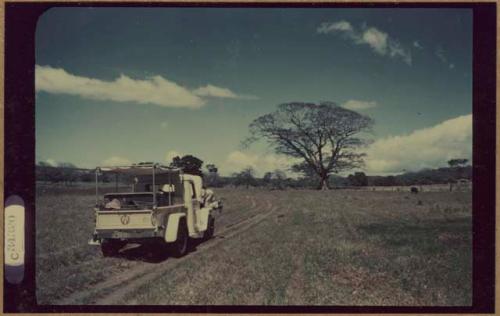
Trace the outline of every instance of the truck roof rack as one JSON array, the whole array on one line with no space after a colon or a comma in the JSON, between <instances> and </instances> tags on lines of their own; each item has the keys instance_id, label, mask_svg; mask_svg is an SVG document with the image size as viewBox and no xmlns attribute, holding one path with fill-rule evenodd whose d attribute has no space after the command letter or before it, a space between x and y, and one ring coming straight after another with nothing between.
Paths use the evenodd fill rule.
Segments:
<instances>
[{"instance_id":1,"label":"truck roof rack","mask_svg":"<svg viewBox=\"0 0 500 316\"><path fill-rule=\"evenodd\" d=\"M140 163L138 164L133 164L129 166L107 166L97 167L95 172L102 172L119 174L138 175L151 175L153 168L156 174L178 173L182 173L181 169L179 168L167 166L157 163Z\"/></svg>"}]
</instances>

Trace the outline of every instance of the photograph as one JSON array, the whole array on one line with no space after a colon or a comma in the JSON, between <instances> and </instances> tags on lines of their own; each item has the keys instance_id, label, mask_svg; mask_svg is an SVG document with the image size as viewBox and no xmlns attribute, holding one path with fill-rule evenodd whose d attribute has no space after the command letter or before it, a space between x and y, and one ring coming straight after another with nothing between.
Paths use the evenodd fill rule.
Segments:
<instances>
[{"instance_id":1,"label":"photograph","mask_svg":"<svg viewBox=\"0 0 500 316\"><path fill-rule=\"evenodd\" d=\"M473 308L477 293L475 252L481 239L476 239L477 183L480 141L476 143L477 112L474 11L472 7L362 6L189 6L89 5L51 6L38 16L34 31L33 98L34 266L35 302L39 307L90 306L155 306L226 307L342 307L420 307Z\"/></svg>"}]
</instances>

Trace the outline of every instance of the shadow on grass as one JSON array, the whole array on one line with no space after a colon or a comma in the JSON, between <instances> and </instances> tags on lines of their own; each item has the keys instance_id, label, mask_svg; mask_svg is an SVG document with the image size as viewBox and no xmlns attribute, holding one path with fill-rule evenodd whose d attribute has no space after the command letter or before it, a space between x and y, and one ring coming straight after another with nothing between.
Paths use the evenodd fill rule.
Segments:
<instances>
[{"instance_id":1,"label":"shadow on grass","mask_svg":"<svg viewBox=\"0 0 500 316\"><path fill-rule=\"evenodd\" d=\"M471 304L472 240L471 217L466 218L438 219L427 219L416 222L390 221L358 226L363 236L375 245L381 244L385 251L382 259L378 255L363 257L361 260L363 265L375 270L388 272L394 280L398 282L401 290L424 304L435 305L451 305L455 306Z\"/></svg>"},{"instance_id":2,"label":"shadow on grass","mask_svg":"<svg viewBox=\"0 0 500 316\"><path fill-rule=\"evenodd\" d=\"M121 258L132 261L139 261L151 263L161 263L165 261L171 257L169 250L167 246L163 244L153 244L130 244L121 249L119 253L113 257L117 258ZM191 239L189 242L187 252L184 256L187 256L191 253L197 251L197 246L204 241L197 239Z\"/></svg>"},{"instance_id":3,"label":"shadow on grass","mask_svg":"<svg viewBox=\"0 0 500 316\"><path fill-rule=\"evenodd\" d=\"M431 252L439 252L443 243L452 242L456 246L470 245L472 231L472 227L471 218L455 218L453 219L435 219L421 220L418 224L399 221L393 221L381 223L376 223L358 226L358 229L363 232L368 239L375 239L384 243L387 247L410 248L414 251Z\"/></svg>"},{"instance_id":4,"label":"shadow on grass","mask_svg":"<svg viewBox=\"0 0 500 316\"><path fill-rule=\"evenodd\" d=\"M131 245L129 244L116 255L113 257L120 258L132 261L139 261L151 263L160 263L168 259L169 255L166 247L162 247L161 245L139 244Z\"/></svg>"}]
</instances>

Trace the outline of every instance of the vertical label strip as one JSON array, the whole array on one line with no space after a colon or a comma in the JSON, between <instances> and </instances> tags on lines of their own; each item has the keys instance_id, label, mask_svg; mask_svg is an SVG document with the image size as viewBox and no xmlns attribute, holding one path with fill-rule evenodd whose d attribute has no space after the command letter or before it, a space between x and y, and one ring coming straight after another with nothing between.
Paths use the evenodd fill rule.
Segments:
<instances>
[{"instance_id":1,"label":"vertical label strip","mask_svg":"<svg viewBox=\"0 0 500 316\"><path fill-rule=\"evenodd\" d=\"M17 284L21 283L24 277L25 249L25 211L24 202L22 198L16 195L12 195L6 201L5 206L4 229L4 251L5 273L5 279L12 284Z\"/></svg>"}]
</instances>

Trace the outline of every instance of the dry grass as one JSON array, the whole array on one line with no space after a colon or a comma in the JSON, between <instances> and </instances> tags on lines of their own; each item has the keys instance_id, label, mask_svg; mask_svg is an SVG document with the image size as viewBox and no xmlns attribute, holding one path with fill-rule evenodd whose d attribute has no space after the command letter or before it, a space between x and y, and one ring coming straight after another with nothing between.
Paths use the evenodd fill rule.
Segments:
<instances>
[{"instance_id":1,"label":"dry grass","mask_svg":"<svg viewBox=\"0 0 500 316\"><path fill-rule=\"evenodd\" d=\"M326 192L303 190L275 191L222 189L215 191L225 199L225 209L217 220L216 245L204 251L202 246L173 268L167 270L152 281L137 286L120 299L121 304L179 304L224 305L228 304L285 305L442 305L471 305L471 192L425 192L414 195L402 192L380 192L339 190ZM38 298L40 303L49 303L75 292L92 289L93 284L128 271L137 266L148 264L153 270L172 259L166 257L154 263L145 258L102 258L98 250L86 244L93 229L93 195L82 193L78 195L45 193L37 195L37 276ZM242 233L223 239L229 229L238 230L237 225L272 209L273 213L263 221ZM97 291L86 301L91 302L103 295L105 291Z\"/></svg>"}]
</instances>

